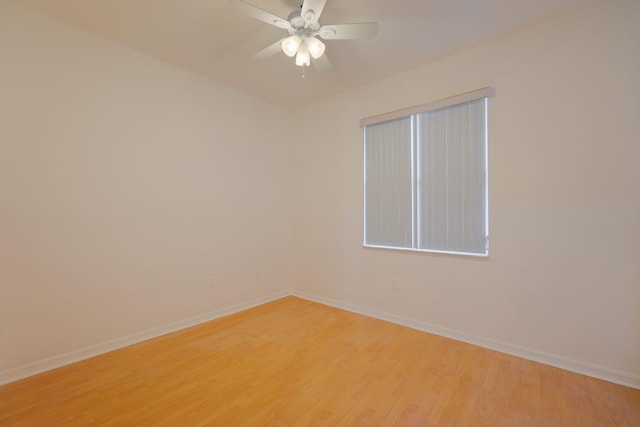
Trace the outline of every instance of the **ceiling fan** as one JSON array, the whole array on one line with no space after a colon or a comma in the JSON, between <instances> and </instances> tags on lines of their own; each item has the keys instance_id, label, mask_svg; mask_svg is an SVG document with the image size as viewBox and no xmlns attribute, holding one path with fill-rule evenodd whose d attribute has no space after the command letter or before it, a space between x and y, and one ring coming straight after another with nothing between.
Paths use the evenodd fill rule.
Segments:
<instances>
[{"instance_id":1,"label":"ceiling fan","mask_svg":"<svg viewBox=\"0 0 640 427\"><path fill-rule=\"evenodd\" d=\"M321 25L319 20L327 0L300 0L299 8L290 13L286 20L241 0L229 0L229 4L233 9L278 28L288 31L289 36L279 40L254 55L255 59L265 59L274 55L282 50L289 57L296 57L295 61L296 65L304 67L309 66L312 60L315 67L321 71L330 67L330 63L325 54L325 45L319 38L326 40L371 39L378 34L378 24L374 22L328 25Z\"/></svg>"}]
</instances>

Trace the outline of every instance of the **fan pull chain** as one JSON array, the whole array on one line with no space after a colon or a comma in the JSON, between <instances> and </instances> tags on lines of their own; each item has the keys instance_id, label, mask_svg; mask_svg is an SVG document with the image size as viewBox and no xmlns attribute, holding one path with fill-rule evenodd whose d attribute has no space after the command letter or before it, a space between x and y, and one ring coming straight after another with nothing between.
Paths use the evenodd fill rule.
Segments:
<instances>
[{"instance_id":1,"label":"fan pull chain","mask_svg":"<svg viewBox=\"0 0 640 427\"><path fill-rule=\"evenodd\" d=\"M302 79L306 79L305 72L306 67L304 64L302 67Z\"/></svg>"}]
</instances>

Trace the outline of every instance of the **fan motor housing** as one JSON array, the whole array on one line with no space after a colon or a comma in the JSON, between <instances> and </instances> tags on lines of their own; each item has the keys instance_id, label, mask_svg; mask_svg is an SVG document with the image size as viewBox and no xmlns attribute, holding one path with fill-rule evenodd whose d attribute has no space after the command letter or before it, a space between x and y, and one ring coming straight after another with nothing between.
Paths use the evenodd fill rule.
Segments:
<instances>
[{"instance_id":1,"label":"fan motor housing","mask_svg":"<svg viewBox=\"0 0 640 427\"><path fill-rule=\"evenodd\" d=\"M295 31L296 32L302 29L306 29L312 31L317 31L320 27L319 21L315 22L311 22L313 19L313 10L306 13L311 15L305 20L301 15L301 10L295 10L290 13L287 19Z\"/></svg>"}]
</instances>

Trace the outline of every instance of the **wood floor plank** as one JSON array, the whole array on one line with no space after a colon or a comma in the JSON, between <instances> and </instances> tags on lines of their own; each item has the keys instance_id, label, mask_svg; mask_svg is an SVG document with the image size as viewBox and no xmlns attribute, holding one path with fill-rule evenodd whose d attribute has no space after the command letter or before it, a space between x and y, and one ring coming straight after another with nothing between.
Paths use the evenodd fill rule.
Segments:
<instances>
[{"instance_id":1,"label":"wood floor plank","mask_svg":"<svg viewBox=\"0 0 640 427\"><path fill-rule=\"evenodd\" d=\"M640 426L640 391L583 376L508 355L292 297L286 298L243 312L128 347L0 387L0 426L260 426L359 425L382 426Z\"/></svg>"}]
</instances>

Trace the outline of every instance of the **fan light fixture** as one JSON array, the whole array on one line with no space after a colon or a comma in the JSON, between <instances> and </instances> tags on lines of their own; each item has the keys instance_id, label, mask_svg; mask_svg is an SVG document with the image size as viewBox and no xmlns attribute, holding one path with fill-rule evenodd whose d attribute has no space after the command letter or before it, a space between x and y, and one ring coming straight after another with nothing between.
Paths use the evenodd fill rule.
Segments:
<instances>
[{"instance_id":1,"label":"fan light fixture","mask_svg":"<svg viewBox=\"0 0 640 427\"><path fill-rule=\"evenodd\" d=\"M304 40L310 53L313 58L316 59L320 57L324 54L325 50L325 44L316 38L314 37L308 37Z\"/></svg>"},{"instance_id":2,"label":"fan light fixture","mask_svg":"<svg viewBox=\"0 0 640 427\"><path fill-rule=\"evenodd\" d=\"M301 46L302 40L298 35L293 35L283 40L281 46L283 51L287 56L292 57L296 54L300 46Z\"/></svg>"},{"instance_id":3,"label":"fan light fixture","mask_svg":"<svg viewBox=\"0 0 640 427\"><path fill-rule=\"evenodd\" d=\"M296 65L301 66L309 66L310 64L310 53L308 48L307 47L306 43L302 43L304 44L301 44L298 50L296 57Z\"/></svg>"},{"instance_id":4,"label":"fan light fixture","mask_svg":"<svg viewBox=\"0 0 640 427\"><path fill-rule=\"evenodd\" d=\"M281 44L282 51L288 56L291 57L296 56L296 65L301 66L310 66L310 57L316 59L321 57L325 51L325 44L316 38L314 37L307 37L305 36L301 37L296 34L284 39Z\"/></svg>"}]
</instances>

